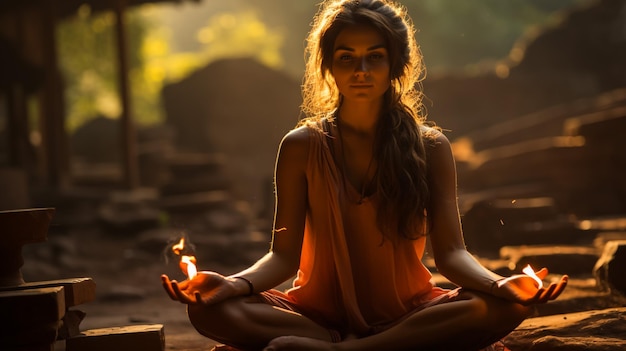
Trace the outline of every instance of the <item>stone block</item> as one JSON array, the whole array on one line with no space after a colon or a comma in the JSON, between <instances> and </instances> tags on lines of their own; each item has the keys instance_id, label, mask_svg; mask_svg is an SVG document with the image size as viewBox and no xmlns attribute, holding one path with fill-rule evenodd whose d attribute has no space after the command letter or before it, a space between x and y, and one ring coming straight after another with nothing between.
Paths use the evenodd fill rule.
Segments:
<instances>
[{"instance_id":1,"label":"stone block","mask_svg":"<svg viewBox=\"0 0 626 351\"><path fill-rule=\"evenodd\" d=\"M85 277L83 278L72 278L46 281L30 282L15 286L0 287L0 292L4 291L27 290L51 287L64 287L65 303L66 308L77 306L94 300L96 295L96 285L92 278Z\"/></svg>"},{"instance_id":2,"label":"stone block","mask_svg":"<svg viewBox=\"0 0 626 351\"><path fill-rule=\"evenodd\" d=\"M25 209L0 211L0 228L2 228L2 245L0 245L0 286L5 286L18 285L24 283L20 269L24 263L22 255L22 247L27 244L41 242L46 240L48 228L56 209L52 208L34 208L32 209Z\"/></svg>"},{"instance_id":3,"label":"stone block","mask_svg":"<svg viewBox=\"0 0 626 351\"><path fill-rule=\"evenodd\" d=\"M616 290L623 294L626 294L626 281L625 277L626 267L626 240L617 240L613 241L608 241L605 245L604 250L601 256L597 261L593 270L598 286L610 290Z\"/></svg>"},{"instance_id":4,"label":"stone block","mask_svg":"<svg viewBox=\"0 0 626 351\"><path fill-rule=\"evenodd\" d=\"M138 350L147 351L161 351L165 350L164 326L160 324L153 324L151 325L139 325L93 329L84 331L79 335L70 338L66 340L66 351L134 351Z\"/></svg>"},{"instance_id":5,"label":"stone block","mask_svg":"<svg viewBox=\"0 0 626 351\"><path fill-rule=\"evenodd\" d=\"M604 251L605 244L610 241L619 240L626 240L626 231L610 231L606 232L601 232L597 234L593 242L594 247L600 252Z\"/></svg>"},{"instance_id":6,"label":"stone block","mask_svg":"<svg viewBox=\"0 0 626 351\"><path fill-rule=\"evenodd\" d=\"M588 246L530 245L532 246L506 246L500 249L500 253L501 257L509 260L509 267L513 271L520 272L526 265L530 264L536 270L545 267L552 273L575 275L588 275L592 274L596 261L598 260L599 254L595 248Z\"/></svg>"},{"instance_id":7,"label":"stone block","mask_svg":"<svg viewBox=\"0 0 626 351\"><path fill-rule=\"evenodd\" d=\"M65 315L64 292L63 287L50 287L35 289L0 292L0 311L2 311L2 319L0 323L0 338L3 346L18 350L38 350L50 346L56 339L61 320Z\"/></svg>"},{"instance_id":8,"label":"stone block","mask_svg":"<svg viewBox=\"0 0 626 351\"><path fill-rule=\"evenodd\" d=\"M0 292L0 311L2 311L2 318L4 324L10 322L10 327L13 328L30 325L59 321L65 315L64 291L64 287L49 287L47 288L41 288L25 290L9 291ZM8 324L5 328L1 328L0 332L5 332L9 326Z\"/></svg>"}]
</instances>

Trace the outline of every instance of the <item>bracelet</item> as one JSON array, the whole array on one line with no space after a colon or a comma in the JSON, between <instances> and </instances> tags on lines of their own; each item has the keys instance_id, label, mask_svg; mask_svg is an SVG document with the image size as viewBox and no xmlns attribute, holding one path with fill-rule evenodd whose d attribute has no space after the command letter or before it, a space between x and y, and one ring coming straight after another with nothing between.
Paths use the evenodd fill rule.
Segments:
<instances>
[{"instance_id":1,"label":"bracelet","mask_svg":"<svg viewBox=\"0 0 626 351\"><path fill-rule=\"evenodd\" d=\"M489 292L492 296L493 295L493 291L496 286L498 286L501 281L505 279L506 278L502 278L500 279L494 280L490 286Z\"/></svg>"},{"instance_id":2,"label":"bracelet","mask_svg":"<svg viewBox=\"0 0 626 351\"><path fill-rule=\"evenodd\" d=\"M254 287L251 281L244 277L240 276L236 276L232 278L239 279L240 279L247 283L247 284L249 288L249 293L245 296L250 296L254 294Z\"/></svg>"},{"instance_id":3,"label":"bracelet","mask_svg":"<svg viewBox=\"0 0 626 351\"><path fill-rule=\"evenodd\" d=\"M493 296L493 292L494 288L498 283L497 279L495 282L494 280L490 286L489 292L491 296L492 294Z\"/></svg>"}]
</instances>

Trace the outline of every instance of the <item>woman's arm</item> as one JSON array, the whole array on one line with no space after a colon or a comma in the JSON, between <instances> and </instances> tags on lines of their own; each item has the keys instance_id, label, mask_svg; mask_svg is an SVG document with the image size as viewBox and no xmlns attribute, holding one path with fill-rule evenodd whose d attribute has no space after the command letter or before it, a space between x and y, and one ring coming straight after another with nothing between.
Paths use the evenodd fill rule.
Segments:
<instances>
[{"instance_id":1,"label":"woman's arm","mask_svg":"<svg viewBox=\"0 0 626 351\"><path fill-rule=\"evenodd\" d=\"M188 304L200 303L211 304L219 302L232 297L261 292L274 287L295 275L299 265L306 213L307 199L306 165L308 160L309 140L308 130L303 127L294 130L287 134L281 142L276 162L275 173L276 202L272 245L270 251L252 266L236 274L226 277L218 273L209 271L199 272L197 276L192 279L181 282L171 281L165 274L161 278L164 289L172 299Z\"/></svg>"},{"instance_id":2,"label":"woman's arm","mask_svg":"<svg viewBox=\"0 0 626 351\"><path fill-rule=\"evenodd\" d=\"M275 215L271 249L267 254L251 267L233 276L243 276L254 284L255 292L263 291L274 287L295 275L299 265L305 222L307 202L307 191L306 168L308 160L309 144L309 132L305 126L289 132L283 139L280 146L276 163L275 174Z\"/></svg>"},{"instance_id":3,"label":"woman's arm","mask_svg":"<svg viewBox=\"0 0 626 351\"><path fill-rule=\"evenodd\" d=\"M523 304L543 303L557 298L567 285L568 277L564 276L556 283L551 283L547 287L539 288L531 277L522 274L513 276L505 279L482 266L466 249L463 239L457 197L456 170L451 148L449 141L443 134L439 133L436 145L429 155L429 176L431 195L431 242L436 265L439 272L455 284L468 289L480 291ZM549 272L545 268L536 273L543 279Z\"/></svg>"},{"instance_id":4,"label":"woman's arm","mask_svg":"<svg viewBox=\"0 0 626 351\"><path fill-rule=\"evenodd\" d=\"M502 277L484 268L466 249L462 234L460 217L458 207L456 169L449 140L442 133L437 133L436 145L430 151L428 158L428 164L431 202L429 215L431 219L431 242L436 265L439 272L455 284L470 289L488 292L494 282Z\"/></svg>"}]
</instances>

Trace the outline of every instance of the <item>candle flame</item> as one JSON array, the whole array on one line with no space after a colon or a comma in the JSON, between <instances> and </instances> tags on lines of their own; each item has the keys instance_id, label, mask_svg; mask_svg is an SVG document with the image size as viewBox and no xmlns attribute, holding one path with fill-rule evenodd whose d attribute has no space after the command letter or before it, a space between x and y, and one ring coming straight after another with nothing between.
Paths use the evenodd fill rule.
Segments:
<instances>
[{"instance_id":1,"label":"candle flame","mask_svg":"<svg viewBox=\"0 0 626 351\"><path fill-rule=\"evenodd\" d=\"M538 284L538 288L541 289L543 287L543 283L541 279L536 275L532 267L531 267L529 263L522 271L527 275L534 279L537 283Z\"/></svg>"},{"instance_id":2,"label":"candle flame","mask_svg":"<svg viewBox=\"0 0 626 351\"><path fill-rule=\"evenodd\" d=\"M178 243L172 246L172 251L177 255L181 256L181 261L180 259L179 265L181 269L186 275L189 279L193 279L197 274L196 260L195 256L191 255L181 255L185 246L185 239L183 236Z\"/></svg>"}]
</instances>

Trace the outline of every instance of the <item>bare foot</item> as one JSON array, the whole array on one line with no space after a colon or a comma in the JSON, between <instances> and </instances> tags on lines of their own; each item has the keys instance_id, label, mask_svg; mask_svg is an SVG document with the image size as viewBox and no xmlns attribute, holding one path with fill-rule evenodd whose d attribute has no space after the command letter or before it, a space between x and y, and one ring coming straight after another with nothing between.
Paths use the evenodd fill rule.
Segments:
<instances>
[{"instance_id":1,"label":"bare foot","mask_svg":"<svg viewBox=\"0 0 626 351\"><path fill-rule=\"evenodd\" d=\"M311 338L295 336L284 336L273 339L263 351L312 351L333 350L333 344L329 342Z\"/></svg>"}]
</instances>

